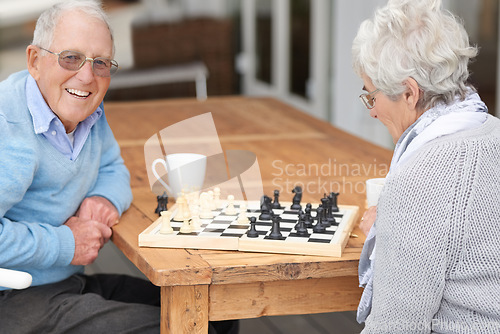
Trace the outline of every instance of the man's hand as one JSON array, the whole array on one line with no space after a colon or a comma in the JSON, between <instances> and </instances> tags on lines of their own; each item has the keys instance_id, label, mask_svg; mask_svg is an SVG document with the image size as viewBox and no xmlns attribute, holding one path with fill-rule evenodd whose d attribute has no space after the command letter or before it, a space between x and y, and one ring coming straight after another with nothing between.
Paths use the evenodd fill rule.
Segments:
<instances>
[{"instance_id":1,"label":"man's hand","mask_svg":"<svg viewBox=\"0 0 500 334\"><path fill-rule=\"evenodd\" d=\"M112 203L107 200L105 197L94 196L85 198L79 208L75 216L85 220L94 220L111 227L119 222L119 214L117 210Z\"/></svg>"},{"instance_id":2,"label":"man's hand","mask_svg":"<svg viewBox=\"0 0 500 334\"><path fill-rule=\"evenodd\" d=\"M377 207L376 206L372 206L366 210L361 219L360 226L361 231L367 236L371 228L375 221L376 217L376 211Z\"/></svg>"},{"instance_id":3,"label":"man's hand","mask_svg":"<svg viewBox=\"0 0 500 334\"><path fill-rule=\"evenodd\" d=\"M82 218L73 216L66 221L65 225L69 227L74 235L75 243L75 253L71 264L76 265L87 265L92 263L97 257L99 251L102 247L109 239L111 236L112 232L110 227L100 222L93 220L82 219Z\"/></svg>"}]
</instances>

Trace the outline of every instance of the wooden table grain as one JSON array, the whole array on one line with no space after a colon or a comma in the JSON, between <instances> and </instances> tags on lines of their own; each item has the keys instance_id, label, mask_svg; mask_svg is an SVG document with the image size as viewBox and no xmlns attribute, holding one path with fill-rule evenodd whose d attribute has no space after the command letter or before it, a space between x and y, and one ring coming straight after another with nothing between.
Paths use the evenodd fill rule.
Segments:
<instances>
[{"instance_id":1,"label":"wooden table grain","mask_svg":"<svg viewBox=\"0 0 500 334\"><path fill-rule=\"evenodd\" d=\"M202 102L192 99L158 100L134 102L109 102L105 104L106 117L122 150L122 155L131 174L131 182L134 198L132 205L123 215L119 224L113 228L113 243L156 285L161 286L162 333L208 333L208 320L239 319L273 315L304 314L355 310L362 291L358 286L357 268L364 237L357 227L352 232L359 237L350 239L341 258L207 250L144 248L138 246L138 235L155 220L156 195L151 192L144 159L144 145L147 139L168 126L197 115L211 112L223 150L248 150L256 154L259 163L265 193L271 195L276 187L281 187L284 192L290 185L299 184L304 186L303 202L318 202L325 192L340 191L339 204L358 205L363 212L365 205L364 183L368 178L385 176L392 155L390 151L369 143L271 98L234 97L211 98ZM281 198L292 198L292 194L282 192Z\"/></svg>"}]
</instances>

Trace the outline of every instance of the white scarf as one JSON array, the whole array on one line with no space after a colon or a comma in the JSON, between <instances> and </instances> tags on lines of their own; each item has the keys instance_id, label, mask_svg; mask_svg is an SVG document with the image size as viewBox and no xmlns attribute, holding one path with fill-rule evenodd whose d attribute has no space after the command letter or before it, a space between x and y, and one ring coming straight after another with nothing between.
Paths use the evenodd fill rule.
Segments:
<instances>
[{"instance_id":1,"label":"white scarf","mask_svg":"<svg viewBox=\"0 0 500 334\"><path fill-rule=\"evenodd\" d=\"M397 143L394 152L388 176L392 173L413 155L425 144L439 137L474 128L484 123L487 118L487 107L481 100L478 94L471 90L466 98L462 102L457 96L453 103L449 105L439 104L425 112L402 134ZM372 305L373 283L374 266L376 242L376 229L374 224L368 234L361 255L358 269L360 286L364 289L358 308L357 315L357 321L360 323L364 322L370 313Z\"/></svg>"}]
</instances>

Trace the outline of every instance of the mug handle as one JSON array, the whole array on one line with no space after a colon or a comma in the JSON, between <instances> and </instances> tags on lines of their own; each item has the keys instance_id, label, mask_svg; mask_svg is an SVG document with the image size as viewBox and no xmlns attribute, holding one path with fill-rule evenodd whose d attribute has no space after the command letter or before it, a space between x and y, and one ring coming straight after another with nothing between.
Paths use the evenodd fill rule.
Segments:
<instances>
[{"instance_id":1,"label":"mug handle","mask_svg":"<svg viewBox=\"0 0 500 334\"><path fill-rule=\"evenodd\" d=\"M159 158L155 160L154 160L152 164L152 171L155 176L159 182L163 185L170 194L172 194L172 190L171 189L162 179L156 171L156 167L157 163L160 163L166 168L164 169L168 171L167 165L164 159Z\"/></svg>"}]
</instances>

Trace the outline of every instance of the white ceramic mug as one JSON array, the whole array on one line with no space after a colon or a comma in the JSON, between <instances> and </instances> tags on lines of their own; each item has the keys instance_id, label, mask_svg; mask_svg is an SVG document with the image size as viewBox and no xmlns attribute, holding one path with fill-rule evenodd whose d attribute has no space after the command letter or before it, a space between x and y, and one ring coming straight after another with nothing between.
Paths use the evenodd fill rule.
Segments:
<instances>
[{"instance_id":1,"label":"white ceramic mug","mask_svg":"<svg viewBox=\"0 0 500 334\"><path fill-rule=\"evenodd\" d=\"M204 182L206 170L207 157L201 154L189 153L176 153L167 155L164 159L159 158L153 161L151 168L153 173L157 179L171 195L177 198L182 191L191 192L201 190ZM156 170L157 163L163 165L168 175L168 184L162 179Z\"/></svg>"},{"instance_id":2,"label":"white ceramic mug","mask_svg":"<svg viewBox=\"0 0 500 334\"><path fill-rule=\"evenodd\" d=\"M375 206L377 205L380 194L384 186L385 182L385 178L374 178L372 179L368 179L366 182L367 207Z\"/></svg>"}]
</instances>

